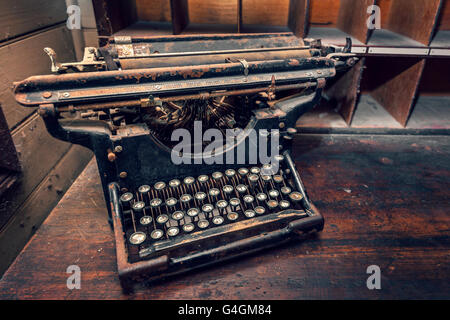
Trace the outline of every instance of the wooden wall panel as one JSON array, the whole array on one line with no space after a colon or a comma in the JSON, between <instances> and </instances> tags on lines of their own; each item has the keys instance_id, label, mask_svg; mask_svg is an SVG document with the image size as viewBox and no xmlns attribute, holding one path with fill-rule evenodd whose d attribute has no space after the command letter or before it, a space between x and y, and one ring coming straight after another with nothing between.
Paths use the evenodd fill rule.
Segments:
<instances>
[{"instance_id":1,"label":"wooden wall panel","mask_svg":"<svg viewBox=\"0 0 450 320\"><path fill-rule=\"evenodd\" d=\"M312 27L337 27L338 15L339 17L340 0L310 0L310 7L309 22Z\"/></svg>"},{"instance_id":2,"label":"wooden wall panel","mask_svg":"<svg viewBox=\"0 0 450 320\"><path fill-rule=\"evenodd\" d=\"M62 156L60 161L56 163L45 178L35 189L32 193L16 212L14 216L0 231L0 257L0 277L12 262L16 256L22 249L53 208L58 202L92 157L92 153L88 149L74 145ZM103 199L98 199L95 201L103 201Z\"/></svg>"},{"instance_id":3,"label":"wooden wall panel","mask_svg":"<svg viewBox=\"0 0 450 320\"><path fill-rule=\"evenodd\" d=\"M14 81L19 81L33 75L50 73L50 60L43 50L44 47L52 47L56 52L60 61L75 61L75 55L73 47L71 34L64 24L63 25L31 36L4 46L0 47L0 100L9 128L13 128L26 117L33 112L33 108L25 108L16 103L12 91L12 85Z\"/></svg>"},{"instance_id":4,"label":"wooden wall panel","mask_svg":"<svg viewBox=\"0 0 450 320\"><path fill-rule=\"evenodd\" d=\"M306 34L307 30L307 26L309 18L309 11L310 0L290 0L289 8L288 25L294 34L298 37L304 38Z\"/></svg>"},{"instance_id":5,"label":"wooden wall panel","mask_svg":"<svg viewBox=\"0 0 450 320\"><path fill-rule=\"evenodd\" d=\"M36 114L34 114L12 132L12 137L19 159L22 169L22 176L17 185L7 198L4 204L0 209L0 227L6 222L31 193L41 181L45 178L48 173L67 151L70 147L69 143L63 142L55 139L49 135L41 118Z\"/></svg>"},{"instance_id":6,"label":"wooden wall panel","mask_svg":"<svg viewBox=\"0 0 450 320\"><path fill-rule=\"evenodd\" d=\"M438 13L439 6L441 0L392 0L387 26L389 30L411 38L425 45L429 44L430 40Z\"/></svg>"},{"instance_id":7,"label":"wooden wall panel","mask_svg":"<svg viewBox=\"0 0 450 320\"><path fill-rule=\"evenodd\" d=\"M242 0L242 4L243 8L242 12L243 20L243 24L267 25L276 26L286 26L288 21L289 7L289 0L280 0L276 1L270 0Z\"/></svg>"},{"instance_id":8,"label":"wooden wall panel","mask_svg":"<svg viewBox=\"0 0 450 320\"><path fill-rule=\"evenodd\" d=\"M16 0L12 1L0 1L0 41L11 38L55 24L66 21L67 18L65 1L57 0L35 0L31 1L27 0Z\"/></svg>"},{"instance_id":9,"label":"wooden wall panel","mask_svg":"<svg viewBox=\"0 0 450 320\"><path fill-rule=\"evenodd\" d=\"M374 4L374 0L341 0L341 4L338 19L337 26L339 29L356 38L363 43L366 43L368 39L367 16L368 18L367 9L369 6Z\"/></svg>"},{"instance_id":10,"label":"wooden wall panel","mask_svg":"<svg viewBox=\"0 0 450 320\"><path fill-rule=\"evenodd\" d=\"M139 21L154 21L165 22L172 20L171 15L171 6L169 0L136 0L137 17Z\"/></svg>"},{"instance_id":11,"label":"wooden wall panel","mask_svg":"<svg viewBox=\"0 0 450 320\"><path fill-rule=\"evenodd\" d=\"M380 8L381 18L381 28L383 29L387 29L388 27L388 23L390 11L392 3L395 0L376 0L376 6L377 4Z\"/></svg>"},{"instance_id":12,"label":"wooden wall panel","mask_svg":"<svg viewBox=\"0 0 450 320\"><path fill-rule=\"evenodd\" d=\"M210 24L222 24L237 25L237 0L211 0L207 1L201 0L188 0L188 4L189 20L191 23Z\"/></svg>"}]
</instances>

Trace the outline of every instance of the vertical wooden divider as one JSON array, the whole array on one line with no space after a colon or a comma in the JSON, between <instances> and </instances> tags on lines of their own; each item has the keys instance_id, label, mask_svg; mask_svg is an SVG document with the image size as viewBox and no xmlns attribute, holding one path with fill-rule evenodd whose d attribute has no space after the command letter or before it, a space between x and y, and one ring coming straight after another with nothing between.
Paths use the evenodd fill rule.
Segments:
<instances>
[{"instance_id":1,"label":"vertical wooden divider","mask_svg":"<svg viewBox=\"0 0 450 320\"><path fill-rule=\"evenodd\" d=\"M242 16L242 1L244 0L237 0L237 32L240 33L242 32L243 14Z\"/></svg>"},{"instance_id":2,"label":"vertical wooden divider","mask_svg":"<svg viewBox=\"0 0 450 320\"><path fill-rule=\"evenodd\" d=\"M338 18L337 27L341 30L354 37L363 43L367 43L368 37L368 28L366 23L368 18L367 9L369 6L374 5L375 1L373 0L341 0L341 5L339 9L339 14Z\"/></svg>"},{"instance_id":3,"label":"vertical wooden divider","mask_svg":"<svg viewBox=\"0 0 450 320\"><path fill-rule=\"evenodd\" d=\"M309 0L290 0L289 7L288 26L297 37L304 38L307 32L308 17L309 11Z\"/></svg>"},{"instance_id":4,"label":"vertical wooden divider","mask_svg":"<svg viewBox=\"0 0 450 320\"><path fill-rule=\"evenodd\" d=\"M172 23L173 33L174 35L181 34L182 32L186 27L189 23L188 2L188 0L170 0L171 8Z\"/></svg>"}]
</instances>

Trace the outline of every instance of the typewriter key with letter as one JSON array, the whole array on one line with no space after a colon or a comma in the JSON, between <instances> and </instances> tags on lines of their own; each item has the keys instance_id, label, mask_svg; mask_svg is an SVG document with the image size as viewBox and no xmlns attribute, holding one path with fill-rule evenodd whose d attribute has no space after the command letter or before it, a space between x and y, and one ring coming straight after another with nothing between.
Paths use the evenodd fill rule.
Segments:
<instances>
[{"instance_id":1,"label":"typewriter key with letter","mask_svg":"<svg viewBox=\"0 0 450 320\"><path fill-rule=\"evenodd\" d=\"M146 240L146 234L143 232L142 232L139 231L132 234L129 239L129 242L134 245L138 245L142 243Z\"/></svg>"},{"instance_id":2,"label":"typewriter key with letter","mask_svg":"<svg viewBox=\"0 0 450 320\"><path fill-rule=\"evenodd\" d=\"M202 219L200 220L199 220L197 224L200 229L204 229L208 227L209 225L209 224L208 220Z\"/></svg>"},{"instance_id":3,"label":"typewriter key with letter","mask_svg":"<svg viewBox=\"0 0 450 320\"><path fill-rule=\"evenodd\" d=\"M234 212L230 212L227 216L228 220L233 221L237 220L239 216L238 213Z\"/></svg>"},{"instance_id":4,"label":"typewriter key with letter","mask_svg":"<svg viewBox=\"0 0 450 320\"><path fill-rule=\"evenodd\" d=\"M160 215L157 217L156 218L157 223L162 224L168 223L166 222L170 219L169 218L166 214L161 214L163 215Z\"/></svg>"},{"instance_id":5,"label":"typewriter key with letter","mask_svg":"<svg viewBox=\"0 0 450 320\"><path fill-rule=\"evenodd\" d=\"M154 229L156 230L152 231L151 235L150 235L152 239L157 240L163 237L164 234L162 230L158 229Z\"/></svg>"},{"instance_id":6,"label":"typewriter key with letter","mask_svg":"<svg viewBox=\"0 0 450 320\"><path fill-rule=\"evenodd\" d=\"M172 215L172 219L176 221L178 221L184 218L184 212L182 211L175 211Z\"/></svg>"},{"instance_id":7,"label":"typewriter key with letter","mask_svg":"<svg viewBox=\"0 0 450 320\"><path fill-rule=\"evenodd\" d=\"M186 223L188 224L184 224L182 228L183 230L184 231L188 233L193 231L195 227L192 223Z\"/></svg>"},{"instance_id":8,"label":"typewriter key with letter","mask_svg":"<svg viewBox=\"0 0 450 320\"><path fill-rule=\"evenodd\" d=\"M172 226L174 227L170 227L167 231L167 234L171 237L173 237L177 235L178 235L179 231L178 227Z\"/></svg>"},{"instance_id":9,"label":"typewriter key with letter","mask_svg":"<svg viewBox=\"0 0 450 320\"><path fill-rule=\"evenodd\" d=\"M224 220L225 219L221 216L214 216L212 220L213 224L218 225L219 225L223 224Z\"/></svg>"},{"instance_id":10,"label":"typewriter key with letter","mask_svg":"<svg viewBox=\"0 0 450 320\"><path fill-rule=\"evenodd\" d=\"M261 206L258 206L254 209L255 211L258 215L263 215L266 211L266 209L265 208Z\"/></svg>"},{"instance_id":11,"label":"typewriter key with letter","mask_svg":"<svg viewBox=\"0 0 450 320\"><path fill-rule=\"evenodd\" d=\"M256 215L254 210L246 210L244 213L244 215L248 218L252 218L256 216L254 215Z\"/></svg>"},{"instance_id":12,"label":"typewriter key with letter","mask_svg":"<svg viewBox=\"0 0 450 320\"><path fill-rule=\"evenodd\" d=\"M191 217L195 217L199 215L198 214L200 213L200 210L197 208L191 208L187 211L187 215Z\"/></svg>"},{"instance_id":13,"label":"typewriter key with letter","mask_svg":"<svg viewBox=\"0 0 450 320\"><path fill-rule=\"evenodd\" d=\"M127 193L122 194L120 198L120 201L122 205L123 211L129 210L130 209L131 201L133 198L133 194L129 192L125 192Z\"/></svg>"},{"instance_id":14,"label":"typewriter key with letter","mask_svg":"<svg viewBox=\"0 0 450 320\"><path fill-rule=\"evenodd\" d=\"M141 217L140 221L141 225L145 226L149 225L152 221L153 220L151 216L144 216L142 217Z\"/></svg>"}]
</instances>

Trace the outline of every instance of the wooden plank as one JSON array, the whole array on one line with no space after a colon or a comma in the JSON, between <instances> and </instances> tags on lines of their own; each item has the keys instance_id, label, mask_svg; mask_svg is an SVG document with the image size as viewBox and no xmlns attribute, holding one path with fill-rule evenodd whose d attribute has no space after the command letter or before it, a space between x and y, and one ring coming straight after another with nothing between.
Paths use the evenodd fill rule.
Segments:
<instances>
[{"instance_id":1,"label":"wooden plank","mask_svg":"<svg viewBox=\"0 0 450 320\"><path fill-rule=\"evenodd\" d=\"M229 1L217 0L211 0L207 1L201 0L189 0L188 10L189 14L189 21L193 23L206 24L222 24L237 25L237 2L234 0Z\"/></svg>"},{"instance_id":2,"label":"wooden plank","mask_svg":"<svg viewBox=\"0 0 450 320\"><path fill-rule=\"evenodd\" d=\"M356 38L363 43L367 43L368 37L367 16L367 9L369 6L374 4L374 0L341 0L341 2L337 24L338 28Z\"/></svg>"},{"instance_id":3,"label":"wooden plank","mask_svg":"<svg viewBox=\"0 0 450 320\"><path fill-rule=\"evenodd\" d=\"M259 25L282 26L286 26L288 22L289 6L290 0L280 0L276 1L270 0L242 0L242 10L243 24L245 25L250 24Z\"/></svg>"},{"instance_id":4,"label":"wooden plank","mask_svg":"<svg viewBox=\"0 0 450 320\"><path fill-rule=\"evenodd\" d=\"M335 80L331 87L327 90L327 94L329 98L335 101L337 105L336 108L343 117L347 124L350 125L355 111L360 89L360 85L364 66L364 59L362 59L350 70Z\"/></svg>"},{"instance_id":5,"label":"wooden plank","mask_svg":"<svg viewBox=\"0 0 450 320\"><path fill-rule=\"evenodd\" d=\"M171 2L166 0L136 0L136 6L138 21L164 22L172 21L171 12Z\"/></svg>"},{"instance_id":6,"label":"wooden plank","mask_svg":"<svg viewBox=\"0 0 450 320\"><path fill-rule=\"evenodd\" d=\"M13 141L12 142L11 134L7 125L7 123L2 110L2 106L0 104L0 156L1 154L0 161L0 169L5 169L9 171L16 171L16 172L20 171L20 166L19 162Z\"/></svg>"},{"instance_id":7,"label":"wooden plank","mask_svg":"<svg viewBox=\"0 0 450 320\"><path fill-rule=\"evenodd\" d=\"M310 0L290 0L289 5L288 25L294 34L298 37L304 38L307 32L309 16L309 6Z\"/></svg>"},{"instance_id":8,"label":"wooden plank","mask_svg":"<svg viewBox=\"0 0 450 320\"><path fill-rule=\"evenodd\" d=\"M376 5L380 7L381 21L381 28L383 29L387 29L388 27L388 23L390 12L391 7L392 3L395 0L376 0Z\"/></svg>"},{"instance_id":9,"label":"wooden plank","mask_svg":"<svg viewBox=\"0 0 450 320\"><path fill-rule=\"evenodd\" d=\"M66 21L67 17L66 10L66 5L64 1L52 0L33 0L32 5L30 5L30 0L16 0L12 2L8 1L0 1L0 42L21 35L55 24Z\"/></svg>"},{"instance_id":10,"label":"wooden plank","mask_svg":"<svg viewBox=\"0 0 450 320\"><path fill-rule=\"evenodd\" d=\"M295 138L293 154L309 195L326 218L325 229L316 237L304 242L291 244L196 271L147 286L139 286L131 296L122 292L118 278L113 234L108 224L106 207L95 162L91 162L43 224L0 281L0 299L236 299L240 300L259 299L449 299L450 267L448 263L449 223L448 207L450 170L450 146L448 136L302 135ZM82 290L67 290L65 269L72 264L79 265L82 275ZM368 290L366 268L374 263L381 267L382 290Z\"/></svg>"},{"instance_id":11,"label":"wooden plank","mask_svg":"<svg viewBox=\"0 0 450 320\"><path fill-rule=\"evenodd\" d=\"M411 38L425 45L430 43L437 17L440 3L440 0L416 0L412 1L408 0L393 0L390 9L387 28L392 31Z\"/></svg>"},{"instance_id":12,"label":"wooden plank","mask_svg":"<svg viewBox=\"0 0 450 320\"><path fill-rule=\"evenodd\" d=\"M362 89L364 93L369 93L401 124L405 126L412 108L413 99L414 100L425 62L426 61L414 58L397 58L387 59L380 57L374 58L367 58L367 69L363 76Z\"/></svg>"},{"instance_id":13,"label":"wooden plank","mask_svg":"<svg viewBox=\"0 0 450 320\"><path fill-rule=\"evenodd\" d=\"M190 19L190 15L188 5L188 0L171 0L171 12L172 24L173 34L177 35L182 33L189 23Z\"/></svg>"},{"instance_id":14,"label":"wooden plank","mask_svg":"<svg viewBox=\"0 0 450 320\"><path fill-rule=\"evenodd\" d=\"M17 128L12 133L12 137L20 162L22 169L22 175L19 182L6 196L4 204L0 209L0 228L5 224L14 212L25 200L48 173L67 151L70 147L69 143L64 142L57 140L50 136L45 127L44 123L37 114L34 114Z\"/></svg>"},{"instance_id":15,"label":"wooden plank","mask_svg":"<svg viewBox=\"0 0 450 320\"><path fill-rule=\"evenodd\" d=\"M320 27L337 27L337 23L339 14L340 4L340 0L310 0L310 4L309 23L311 26Z\"/></svg>"},{"instance_id":16,"label":"wooden plank","mask_svg":"<svg viewBox=\"0 0 450 320\"><path fill-rule=\"evenodd\" d=\"M122 29L136 22L137 20L136 4L135 0L92 0L92 3L96 21L98 34L101 37L108 37Z\"/></svg>"},{"instance_id":17,"label":"wooden plank","mask_svg":"<svg viewBox=\"0 0 450 320\"><path fill-rule=\"evenodd\" d=\"M0 47L0 61L2 62L0 66L0 100L9 128L14 128L17 124L34 111L34 108L25 108L16 103L12 90L12 85L14 81L19 81L33 75L46 74L50 74L50 58L44 53L43 48L48 47L53 48L56 52L60 61L75 61L75 55L71 34L64 24L41 33L38 33L13 43Z\"/></svg>"},{"instance_id":18,"label":"wooden plank","mask_svg":"<svg viewBox=\"0 0 450 320\"><path fill-rule=\"evenodd\" d=\"M450 0L442 0L443 2L437 27L438 30L450 30Z\"/></svg>"},{"instance_id":19,"label":"wooden plank","mask_svg":"<svg viewBox=\"0 0 450 320\"><path fill-rule=\"evenodd\" d=\"M74 145L70 149L61 159L48 174L16 212L14 216L0 232L0 254L2 258L0 262L0 274L2 274L35 232L64 194L92 157L92 153L88 149Z\"/></svg>"}]
</instances>

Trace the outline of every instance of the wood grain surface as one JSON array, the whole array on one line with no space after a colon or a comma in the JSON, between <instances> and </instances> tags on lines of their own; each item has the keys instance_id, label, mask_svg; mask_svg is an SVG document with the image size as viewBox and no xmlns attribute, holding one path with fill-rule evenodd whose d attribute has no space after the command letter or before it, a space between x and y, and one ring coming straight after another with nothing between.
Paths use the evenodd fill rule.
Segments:
<instances>
[{"instance_id":1,"label":"wood grain surface","mask_svg":"<svg viewBox=\"0 0 450 320\"><path fill-rule=\"evenodd\" d=\"M0 299L252 299L421 299L450 298L449 237L449 210L450 146L448 137L432 136L389 136L303 135L296 138L294 152L296 163L311 197L326 219L325 229L319 236L302 243L294 243L214 267L197 271L148 286L142 284L133 294L123 295L117 275L113 235L107 222L107 214L95 163L91 162L57 206L0 281ZM68 265L78 265L82 271L81 290L69 290L66 286ZM368 290L366 268L371 265L378 265L381 269L381 290Z\"/></svg>"}]
</instances>

